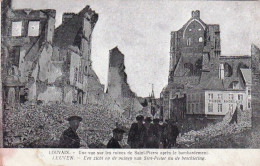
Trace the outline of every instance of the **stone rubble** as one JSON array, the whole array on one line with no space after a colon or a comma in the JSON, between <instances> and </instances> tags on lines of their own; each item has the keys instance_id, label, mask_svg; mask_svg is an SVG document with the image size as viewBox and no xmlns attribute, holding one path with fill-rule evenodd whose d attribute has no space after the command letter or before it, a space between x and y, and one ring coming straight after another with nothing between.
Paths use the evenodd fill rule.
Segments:
<instances>
[{"instance_id":1,"label":"stone rubble","mask_svg":"<svg viewBox=\"0 0 260 166\"><path fill-rule=\"evenodd\" d=\"M188 146L193 143L202 139L208 139L221 135L225 135L223 136L230 134L239 133L247 129L252 127L251 120L251 112L250 110L247 110L243 111L239 111L238 114L238 123L229 124L230 120L231 122L232 114L228 113L225 116L221 122L214 124L210 124L206 127L200 130L196 131L193 130L186 133L177 138L177 142L180 144L185 144Z\"/></svg>"},{"instance_id":2,"label":"stone rubble","mask_svg":"<svg viewBox=\"0 0 260 166\"><path fill-rule=\"evenodd\" d=\"M78 132L79 137L90 146L94 147L106 145L108 141L111 137L112 130L115 128L116 124L124 126L129 126L130 121L123 117L117 112L111 109L110 103L103 102L98 104L76 105L69 105L52 103L47 105L37 105L29 103L22 105L16 110L6 110L5 113L4 132L5 146L10 148L15 147L27 147L31 148L44 147L48 148L51 147L57 147L61 135L63 131L67 129L68 123L66 119L70 116L75 115L81 116L83 118L82 122L79 127Z\"/></svg>"}]
</instances>

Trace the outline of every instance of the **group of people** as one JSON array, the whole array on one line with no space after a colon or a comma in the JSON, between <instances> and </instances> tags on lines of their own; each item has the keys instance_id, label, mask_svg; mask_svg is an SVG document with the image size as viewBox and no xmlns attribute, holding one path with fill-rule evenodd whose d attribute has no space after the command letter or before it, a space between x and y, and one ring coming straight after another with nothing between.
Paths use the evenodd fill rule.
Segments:
<instances>
[{"instance_id":1,"label":"group of people","mask_svg":"<svg viewBox=\"0 0 260 166\"><path fill-rule=\"evenodd\" d=\"M159 119L153 119L149 117L144 118L142 115L136 116L136 122L132 124L128 134L127 144L132 148L169 148L176 147L176 140L179 134L179 131L175 121L173 120L167 120L165 123L161 124ZM66 119L69 121L70 127L64 131L60 139L59 148L80 148L80 139L76 132L82 119L81 117L77 116L73 116ZM107 148L122 148L119 142L122 141L125 130L117 126L113 131L113 135L107 144Z\"/></svg>"},{"instance_id":2,"label":"group of people","mask_svg":"<svg viewBox=\"0 0 260 166\"><path fill-rule=\"evenodd\" d=\"M179 130L174 120L168 120L164 123L161 126L160 121L161 120L156 118L152 120L149 116L144 119L142 115L140 115L136 117L137 123L133 123L131 126L128 136L128 140L127 142L131 148L169 148L176 147L176 140L179 134Z\"/></svg>"}]
</instances>

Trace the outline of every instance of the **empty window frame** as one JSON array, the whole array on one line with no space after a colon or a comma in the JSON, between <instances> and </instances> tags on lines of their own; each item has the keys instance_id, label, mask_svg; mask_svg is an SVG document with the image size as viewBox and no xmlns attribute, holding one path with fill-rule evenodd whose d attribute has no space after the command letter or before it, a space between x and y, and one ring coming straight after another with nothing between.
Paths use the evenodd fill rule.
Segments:
<instances>
[{"instance_id":1,"label":"empty window frame","mask_svg":"<svg viewBox=\"0 0 260 166\"><path fill-rule=\"evenodd\" d=\"M229 104L229 110L232 114L233 112L233 104Z\"/></svg>"},{"instance_id":2,"label":"empty window frame","mask_svg":"<svg viewBox=\"0 0 260 166\"><path fill-rule=\"evenodd\" d=\"M39 36L40 26L40 22L38 21L29 21L28 30L28 36Z\"/></svg>"},{"instance_id":3,"label":"empty window frame","mask_svg":"<svg viewBox=\"0 0 260 166\"><path fill-rule=\"evenodd\" d=\"M251 89L248 89L248 95L251 95Z\"/></svg>"},{"instance_id":4,"label":"empty window frame","mask_svg":"<svg viewBox=\"0 0 260 166\"><path fill-rule=\"evenodd\" d=\"M248 101L248 106L249 110L251 107L251 103L252 102Z\"/></svg>"},{"instance_id":5,"label":"empty window frame","mask_svg":"<svg viewBox=\"0 0 260 166\"><path fill-rule=\"evenodd\" d=\"M20 36L22 36L22 21L13 21L12 24L12 30L11 35L15 37Z\"/></svg>"}]
</instances>

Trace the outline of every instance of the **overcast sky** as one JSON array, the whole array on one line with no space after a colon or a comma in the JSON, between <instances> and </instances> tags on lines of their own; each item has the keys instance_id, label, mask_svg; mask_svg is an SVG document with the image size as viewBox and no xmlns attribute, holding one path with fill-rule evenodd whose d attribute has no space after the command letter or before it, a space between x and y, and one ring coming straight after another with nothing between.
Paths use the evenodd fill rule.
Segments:
<instances>
[{"instance_id":1,"label":"overcast sky","mask_svg":"<svg viewBox=\"0 0 260 166\"><path fill-rule=\"evenodd\" d=\"M56 18L56 27L61 23L63 12L78 12L88 5L99 14L99 19L94 30L92 44L92 53L93 67L100 79L102 83L106 85L107 81L108 62L109 50L117 46L125 56L125 63L128 80L132 90L140 96L148 96L151 91L151 82L155 87L155 94L158 98L163 87L167 85L168 72L169 66L170 32L178 30L187 22L191 15L192 10L201 10L201 19L208 24L220 24L222 55L238 55L245 54L250 55L250 48L252 42L260 46L260 1L250 2L238 2L232 1L228 2L214 1L207 2L199 1L175 1L171 0L167 1L145 0L123 0L119 1L111 0L110 1L104 0L40 0L14 0L13 4L13 8L56 9L57 13Z\"/></svg>"}]
</instances>

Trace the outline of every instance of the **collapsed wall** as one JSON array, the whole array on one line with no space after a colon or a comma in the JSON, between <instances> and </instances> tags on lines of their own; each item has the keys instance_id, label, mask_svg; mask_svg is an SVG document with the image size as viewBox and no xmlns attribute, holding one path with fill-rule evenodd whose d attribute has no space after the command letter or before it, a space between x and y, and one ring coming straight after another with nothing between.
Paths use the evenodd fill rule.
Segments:
<instances>
[{"instance_id":1,"label":"collapsed wall","mask_svg":"<svg viewBox=\"0 0 260 166\"><path fill-rule=\"evenodd\" d=\"M109 51L109 63L108 80L107 93L111 96L117 99L124 98L122 97L128 98L135 97L135 93L132 92L128 83L127 82L127 74L125 73L124 56L125 55L121 53L121 51L116 47Z\"/></svg>"},{"instance_id":2,"label":"collapsed wall","mask_svg":"<svg viewBox=\"0 0 260 166\"><path fill-rule=\"evenodd\" d=\"M191 144L198 140L207 138L208 139L216 137L220 135L224 135L236 133L239 133L252 127L252 113L251 109L243 110L237 108L233 113L229 111L225 116L222 121L215 124L210 124L206 127L200 130L196 131L193 130L186 133L180 136L177 141L180 144L187 144L185 145Z\"/></svg>"},{"instance_id":3,"label":"collapsed wall","mask_svg":"<svg viewBox=\"0 0 260 166\"><path fill-rule=\"evenodd\" d=\"M54 148L58 146L60 137L63 131L69 127L68 121L66 119L71 116L76 115L81 116L83 120L82 121L77 132L80 138L90 146L95 145L106 145L111 137L112 130L119 124L123 126L129 126L131 122L124 118L122 114L123 110L116 106L112 100L106 99L94 104L90 103L87 105L74 105L50 103L47 105L34 105L33 103L27 102L19 107L14 115L13 110L9 110L4 112L4 145L5 148Z\"/></svg>"}]
</instances>

